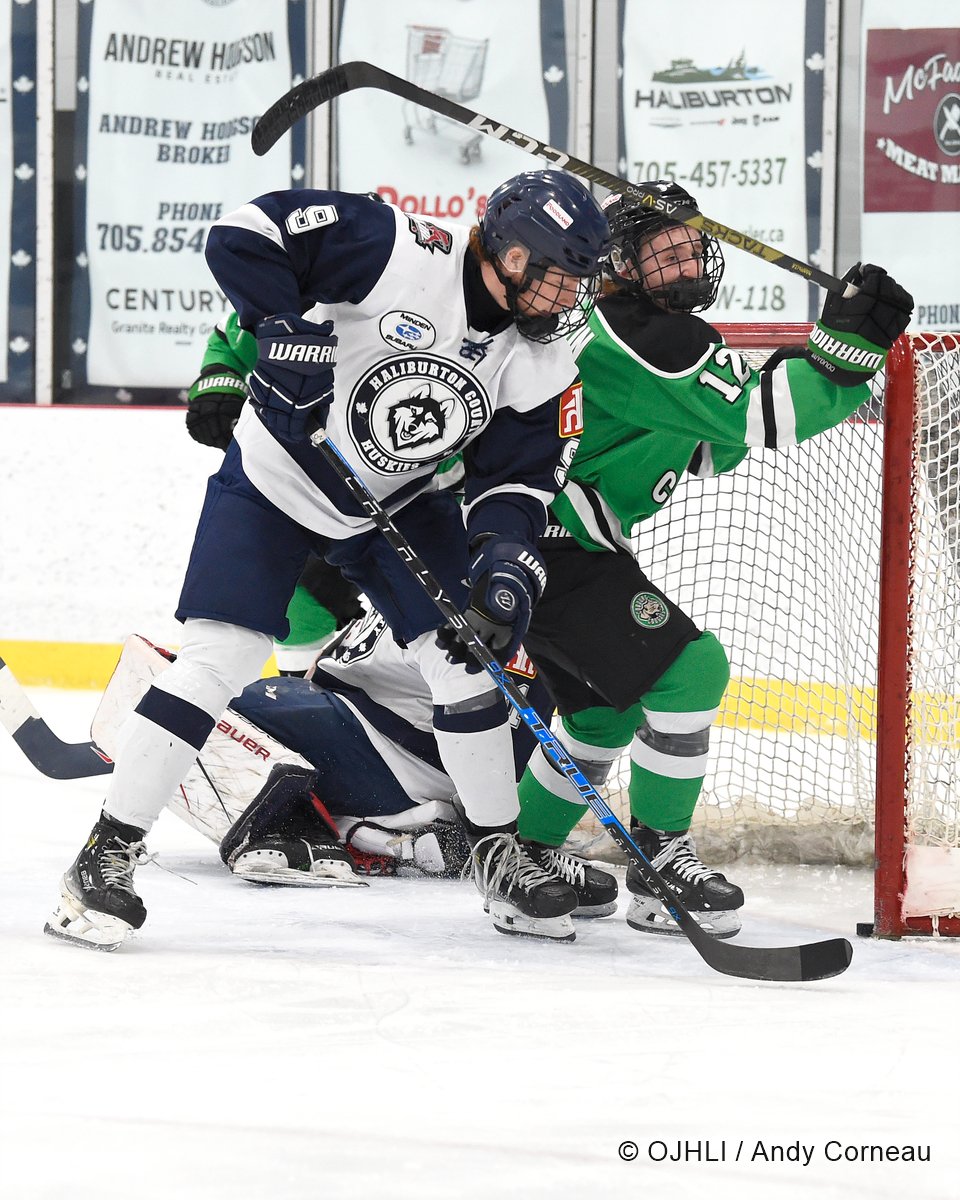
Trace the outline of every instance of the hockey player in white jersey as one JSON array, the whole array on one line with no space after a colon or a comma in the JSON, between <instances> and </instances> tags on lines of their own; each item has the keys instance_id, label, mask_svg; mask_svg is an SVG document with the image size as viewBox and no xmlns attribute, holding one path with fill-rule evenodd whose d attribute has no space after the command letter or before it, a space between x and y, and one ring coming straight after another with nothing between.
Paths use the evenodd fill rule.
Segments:
<instances>
[{"instance_id":1,"label":"hockey player in white jersey","mask_svg":"<svg viewBox=\"0 0 960 1200\"><path fill-rule=\"evenodd\" d=\"M561 486L577 426L567 419L577 371L563 335L589 316L610 242L606 218L584 185L560 171L525 172L494 190L480 225L470 230L440 226L360 195L302 190L267 194L221 219L210 229L206 258L217 281L260 346L246 407L220 470L210 481L177 611L185 627L178 661L151 686L131 716L100 819L61 884L61 901L46 930L80 944L113 949L146 918L132 880L149 829L230 700L259 675L274 637L286 635L285 609L308 554L318 547L381 611L397 640L412 650L433 700L435 736L443 764L455 784L475 858L477 883L496 925L544 936L569 938L576 892L537 866L515 836L518 805L505 704L486 678L448 660L435 641L440 614L309 440L323 426L492 651L505 660L517 649L546 579L536 542L545 525L547 506ZM464 511L434 487L437 463L463 449L466 473Z\"/></svg>"}]
</instances>

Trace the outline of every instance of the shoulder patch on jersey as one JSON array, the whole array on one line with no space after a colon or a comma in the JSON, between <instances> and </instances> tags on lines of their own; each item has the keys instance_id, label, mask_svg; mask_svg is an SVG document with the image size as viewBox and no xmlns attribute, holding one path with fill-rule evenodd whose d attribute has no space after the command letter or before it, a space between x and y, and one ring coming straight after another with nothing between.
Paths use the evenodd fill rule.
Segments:
<instances>
[{"instance_id":1,"label":"shoulder patch on jersey","mask_svg":"<svg viewBox=\"0 0 960 1200\"><path fill-rule=\"evenodd\" d=\"M537 677L538 671L534 663L529 657L521 645L514 656L506 665L506 670L512 674L519 675L532 680Z\"/></svg>"},{"instance_id":2,"label":"shoulder patch on jersey","mask_svg":"<svg viewBox=\"0 0 960 1200\"><path fill-rule=\"evenodd\" d=\"M444 254L451 254L453 238L451 233L422 218L408 215L407 218L409 227L415 238L417 244L433 253L438 250Z\"/></svg>"},{"instance_id":3,"label":"shoulder patch on jersey","mask_svg":"<svg viewBox=\"0 0 960 1200\"><path fill-rule=\"evenodd\" d=\"M560 438L578 437L583 434L583 384L578 380L567 388L561 397L559 408L559 434Z\"/></svg>"},{"instance_id":4,"label":"shoulder patch on jersey","mask_svg":"<svg viewBox=\"0 0 960 1200\"><path fill-rule=\"evenodd\" d=\"M286 217L285 225L289 234L296 235L333 224L340 218L335 205L310 205L305 207L295 209Z\"/></svg>"},{"instance_id":5,"label":"shoulder patch on jersey","mask_svg":"<svg viewBox=\"0 0 960 1200\"><path fill-rule=\"evenodd\" d=\"M476 378L439 356L412 352L380 362L360 377L350 398L348 420L353 441L367 464L381 475L400 475L443 460L488 423L493 412L487 392Z\"/></svg>"}]
</instances>

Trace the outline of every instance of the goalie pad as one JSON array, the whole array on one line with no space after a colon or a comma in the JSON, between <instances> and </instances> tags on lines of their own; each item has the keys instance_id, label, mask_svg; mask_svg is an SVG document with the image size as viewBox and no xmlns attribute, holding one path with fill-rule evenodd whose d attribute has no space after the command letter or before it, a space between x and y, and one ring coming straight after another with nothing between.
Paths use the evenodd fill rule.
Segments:
<instances>
[{"instance_id":1,"label":"goalie pad","mask_svg":"<svg viewBox=\"0 0 960 1200\"><path fill-rule=\"evenodd\" d=\"M275 765L286 764L313 771L310 763L228 708L215 726L182 784L168 801L167 807L185 822L218 845L263 790ZM123 726L156 677L176 658L138 635L131 635L124 645L121 656L102 697L91 726L91 736L115 761L124 743Z\"/></svg>"}]
</instances>

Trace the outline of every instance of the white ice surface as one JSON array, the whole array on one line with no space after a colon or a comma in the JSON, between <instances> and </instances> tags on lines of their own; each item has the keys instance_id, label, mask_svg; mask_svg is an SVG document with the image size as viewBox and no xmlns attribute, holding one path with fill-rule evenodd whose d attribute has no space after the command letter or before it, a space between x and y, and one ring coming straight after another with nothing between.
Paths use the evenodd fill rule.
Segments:
<instances>
[{"instance_id":1,"label":"white ice surface","mask_svg":"<svg viewBox=\"0 0 960 1200\"><path fill-rule=\"evenodd\" d=\"M838 980L793 985L752 983L714 974L683 940L637 935L618 917L579 925L575 945L543 945L495 933L470 883L384 879L363 890L263 889L232 879L202 837L164 813L149 842L166 866L195 882L147 866L136 877L150 914L141 934L114 955L78 950L41 935L63 869L76 853L98 812L103 781L54 782L38 775L2 733L3 843L0 876L0 1196L57 1200L328 1197L575 1198L654 1196L667 1200L770 1197L960 1197L957 1090L960 1079L960 945L938 942L881 943L854 938L855 923L870 917L869 875L852 869L736 867L748 898L742 942L786 945L842 933L854 940L854 963ZM32 691L33 701L66 740L84 740L96 700L92 694ZM931 1163L825 1161L829 1144L929 1147ZM651 1162L646 1147L679 1142L726 1161ZM752 1159L758 1145L814 1147L810 1165ZM619 1161L618 1145L629 1138L641 1148L637 1162Z\"/></svg>"}]
</instances>

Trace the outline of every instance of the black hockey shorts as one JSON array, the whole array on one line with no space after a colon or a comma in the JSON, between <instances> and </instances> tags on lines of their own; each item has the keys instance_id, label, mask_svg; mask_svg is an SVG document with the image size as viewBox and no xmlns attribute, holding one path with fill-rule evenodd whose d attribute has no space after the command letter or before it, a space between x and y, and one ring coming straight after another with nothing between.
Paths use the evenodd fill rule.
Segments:
<instances>
[{"instance_id":1,"label":"black hockey shorts","mask_svg":"<svg viewBox=\"0 0 960 1200\"><path fill-rule=\"evenodd\" d=\"M536 607L523 645L540 669L562 715L569 715L592 707L607 706L621 712L636 704L675 660L688 643L697 639L701 632L691 619L651 582L628 553L586 551L570 536L540 541L548 576L546 591Z\"/></svg>"}]
</instances>

